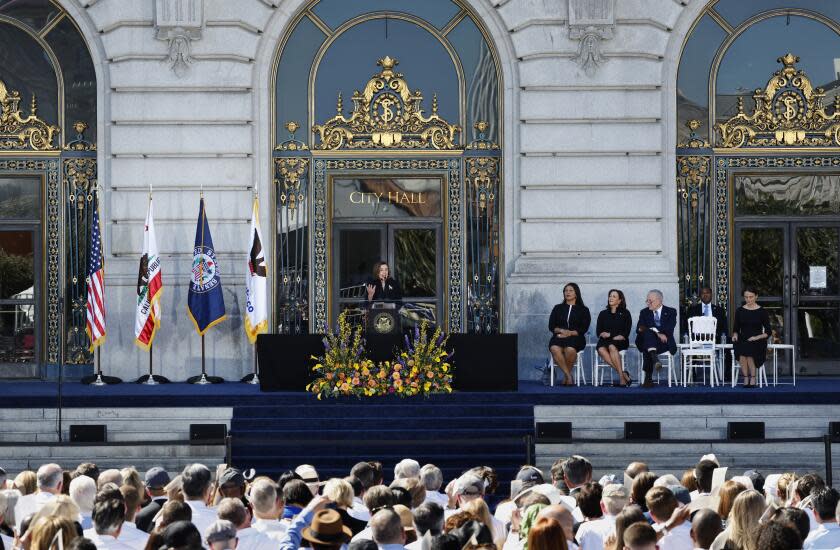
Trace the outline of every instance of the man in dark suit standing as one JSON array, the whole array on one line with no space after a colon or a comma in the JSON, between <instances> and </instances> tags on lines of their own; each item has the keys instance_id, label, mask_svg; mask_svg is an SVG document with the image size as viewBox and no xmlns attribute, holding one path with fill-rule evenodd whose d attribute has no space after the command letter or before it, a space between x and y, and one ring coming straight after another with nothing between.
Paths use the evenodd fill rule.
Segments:
<instances>
[{"instance_id":1,"label":"man in dark suit standing","mask_svg":"<svg viewBox=\"0 0 840 550\"><path fill-rule=\"evenodd\" d=\"M688 333L687 319L698 316L713 317L717 319L716 330L716 341L722 344L721 335L728 335L728 324L726 312L722 307L712 303L713 292L711 288L707 287L702 287L700 294L700 303L692 305L687 309L684 332Z\"/></svg>"},{"instance_id":2,"label":"man in dark suit standing","mask_svg":"<svg viewBox=\"0 0 840 550\"><path fill-rule=\"evenodd\" d=\"M652 377L652 370L662 368L658 355L667 351L673 355L677 348L674 338L674 331L677 321L677 314L676 309L663 305L663 292L654 289L648 292L646 302L647 308L641 310L639 316L637 324L637 337L634 344L642 354L645 377L642 387L649 388L653 386Z\"/></svg>"}]
</instances>

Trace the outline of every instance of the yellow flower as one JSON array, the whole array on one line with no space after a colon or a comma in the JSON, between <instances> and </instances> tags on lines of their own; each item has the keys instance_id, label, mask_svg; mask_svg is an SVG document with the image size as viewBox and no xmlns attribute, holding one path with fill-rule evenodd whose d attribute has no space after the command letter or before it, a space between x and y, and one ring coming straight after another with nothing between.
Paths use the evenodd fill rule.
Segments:
<instances>
[{"instance_id":1,"label":"yellow flower","mask_svg":"<svg viewBox=\"0 0 840 550\"><path fill-rule=\"evenodd\" d=\"M449 364L448 363L444 363L442 367L443 372L448 372L449 368Z\"/></svg>"},{"instance_id":2,"label":"yellow flower","mask_svg":"<svg viewBox=\"0 0 840 550\"><path fill-rule=\"evenodd\" d=\"M317 395L317 399L320 400L322 399L322 395L320 393Z\"/></svg>"},{"instance_id":3,"label":"yellow flower","mask_svg":"<svg viewBox=\"0 0 840 550\"><path fill-rule=\"evenodd\" d=\"M359 370L360 367L359 363L354 363L353 366L354 370Z\"/></svg>"},{"instance_id":4,"label":"yellow flower","mask_svg":"<svg viewBox=\"0 0 840 550\"><path fill-rule=\"evenodd\" d=\"M423 387L424 391L428 392L429 391L431 387L431 383L430 382L426 382Z\"/></svg>"}]
</instances>

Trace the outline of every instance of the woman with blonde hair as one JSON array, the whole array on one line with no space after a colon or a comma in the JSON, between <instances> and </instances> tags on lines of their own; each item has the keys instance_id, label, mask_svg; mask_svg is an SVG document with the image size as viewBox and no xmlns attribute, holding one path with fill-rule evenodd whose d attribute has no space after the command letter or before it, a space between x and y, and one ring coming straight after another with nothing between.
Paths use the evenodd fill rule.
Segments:
<instances>
[{"instance_id":1,"label":"woman with blonde hair","mask_svg":"<svg viewBox=\"0 0 840 550\"><path fill-rule=\"evenodd\" d=\"M184 502L184 496L182 490L182 480L180 475L173 478L164 488L168 501L173 501Z\"/></svg>"},{"instance_id":2,"label":"woman with blonde hair","mask_svg":"<svg viewBox=\"0 0 840 550\"><path fill-rule=\"evenodd\" d=\"M131 467L123 468L120 472L123 478L123 485L128 485L136 489L140 496L145 495L145 486L138 471L132 465Z\"/></svg>"},{"instance_id":3,"label":"woman with blonde hair","mask_svg":"<svg viewBox=\"0 0 840 550\"><path fill-rule=\"evenodd\" d=\"M529 531L528 535L527 546L528 550L568 550L568 545L565 533L560 522L552 518L541 518L536 523Z\"/></svg>"},{"instance_id":4,"label":"woman with blonde hair","mask_svg":"<svg viewBox=\"0 0 840 550\"><path fill-rule=\"evenodd\" d=\"M710 550L758 550L757 545L759 530L759 521L766 508L766 503L762 494L754 490L747 490L740 493L735 499L733 503L726 529L720 533L711 545Z\"/></svg>"},{"instance_id":5,"label":"woman with blonde hair","mask_svg":"<svg viewBox=\"0 0 840 550\"><path fill-rule=\"evenodd\" d=\"M35 472L30 470L26 470L19 473L15 478L13 484L14 488L18 490L21 494L23 496L35 493L37 489L37 476Z\"/></svg>"},{"instance_id":6,"label":"woman with blonde hair","mask_svg":"<svg viewBox=\"0 0 840 550\"><path fill-rule=\"evenodd\" d=\"M741 493L747 490L747 487L737 481L731 480L727 480L721 487L719 491L719 501L717 509L718 514L726 525L731 510L736 497Z\"/></svg>"},{"instance_id":7,"label":"woman with blonde hair","mask_svg":"<svg viewBox=\"0 0 840 550\"><path fill-rule=\"evenodd\" d=\"M79 536L76 527L73 522L65 518L56 516L50 517L42 517L34 522L28 533L29 543L28 550L57 550L61 548L65 549L69 547L70 543ZM59 532L60 536L61 546L59 546Z\"/></svg>"},{"instance_id":8,"label":"woman with blonde hair","mask_svg":"<svg viewBox=\"0 0 840 550\"><path fill-rule=\"evenodd\" d=\"M355 535L365 529L366 523L355 518L349 515L348 509L352 508L353 504L354 491L349 482L339 478L330 478L324 485L322 491L323 496L329 498L335 506L337 511L341 517L343 525L348 527L352 532Z\"/></svg>"},{"instance_id":9,"label":"woman with blonde hair","mask_svg":"<svg viewBox=\"0 0 840 550\"><path fill-rule=\"evenodd\" d=\"M79 522L80 518L80 510L77 504L67 495L56 495L53 499L49 500L33 518L31 524L35 525L39 519L46 517L57 517L65 519L71 522Z\"/></svg>"},{"instance_id":10,"label":"woman with blonde hair","mask_svg":"<svg viewBox=\"0 0 840 550\"><path fill-rule=\"evenodd\" d=\"M474 499L461 505L461 510L474 514L478 519L482 523L489 529L492 534L494 543L499 549L503 546L506 538L506 534L503 529L498 529L494 524L494 519L486 503L481 499Z\"/></svg>"}]
</instances>

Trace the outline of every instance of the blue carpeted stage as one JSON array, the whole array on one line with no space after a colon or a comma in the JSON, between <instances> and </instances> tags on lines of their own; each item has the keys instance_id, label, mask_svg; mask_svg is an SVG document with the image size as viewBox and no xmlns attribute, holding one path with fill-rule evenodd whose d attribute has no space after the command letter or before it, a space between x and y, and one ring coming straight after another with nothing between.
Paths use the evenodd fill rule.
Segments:
<instances>
[{"instance_id":1,"label":"blue carpeted stage","mask_svg":"<svg viewBox=\"0 0 840 550\"><path fill-rule=\"evenodd\" d=\"M258 386L234 382L204 386L176 383L151 386L129 383L98 387L68 381L63 384L62 407L116 407L192 406L295 405L341 403L375 403L407 402L419 404L486 402L541 405L561 404L592 405L608 403L618 405L755 404L840 404L840 378L813 378L799 377L795 388L786 377L779 380L787 384L754 389L698 386L689 387L660 385L651 389L602 386L546 387L538 382L520 380L518 392L469 392L404 399L390 397L361 400L351 398L317 401L314 396L301 392L261 392ZM33 381L0 382L0 407L17 408L40 407L56 407L58 402L58 384L54 382Z\"/></svg>"}]
</instances>

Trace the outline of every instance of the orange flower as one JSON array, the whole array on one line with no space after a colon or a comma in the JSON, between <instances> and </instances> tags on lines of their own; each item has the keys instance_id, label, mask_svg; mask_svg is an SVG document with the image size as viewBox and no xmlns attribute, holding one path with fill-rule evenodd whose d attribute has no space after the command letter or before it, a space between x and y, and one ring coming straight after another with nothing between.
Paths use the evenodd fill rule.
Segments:
<instances>
[{"instance_id":1,"label":"orange flower","mask_svg":"<svg viewBox=\"0 0 840 550\"><path fill-rule=\"evenodd\" d=\"M332 380L333 378L333 373L329 373L329 372L325 374L325 378L328 380Z\"/></svg>"}]
</instances>

